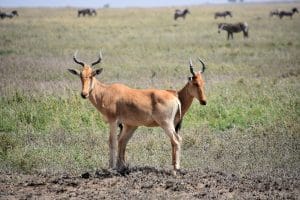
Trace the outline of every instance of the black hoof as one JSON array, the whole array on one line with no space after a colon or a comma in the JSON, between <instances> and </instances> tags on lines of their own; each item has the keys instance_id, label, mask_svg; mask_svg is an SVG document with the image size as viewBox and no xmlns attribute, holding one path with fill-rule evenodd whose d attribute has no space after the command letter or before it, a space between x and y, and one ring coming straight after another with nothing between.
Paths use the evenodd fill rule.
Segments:
<instances>
[{"instance_id":1,"label":"black hoof","mask_svg":"<svg viewBox=\"0 0 300 200\"><path fill-rule=\"evenodd\" d=\"M123 176L125 176L129 174L130 172L129 167L127 166L120 166L122 167L118 167L118 170L117 168L118 173L122 175Z\"/></svg>"}]
</instances>

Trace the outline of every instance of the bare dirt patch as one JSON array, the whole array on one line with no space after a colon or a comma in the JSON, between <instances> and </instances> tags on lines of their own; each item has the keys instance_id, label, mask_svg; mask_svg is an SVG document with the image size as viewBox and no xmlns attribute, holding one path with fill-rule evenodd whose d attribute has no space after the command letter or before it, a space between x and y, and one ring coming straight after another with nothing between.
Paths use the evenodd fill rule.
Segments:
<instances>
[{"instance_id":1,"label":"bare dirt patch","mask_svg":"<svg viewBox=\"0 0 300 200\"><path fill-rule=\"evenodd\" d=\"M55 175L45 174L29 174L7 173L1 172L0 183L0 199L184 199L252 199L298 199L300 194L299 190L300 186L298 177L276 177L272 176L264 177L240 177L233 174L227 174L219 171L205 170L198 169L194 170L181 171L176 177L171 175L168 171L152 167L135 167L129 169L123 174L103 169L95 172L87 172L77 176L73 176L66 174Z\"/></svg>"}]
</instances>

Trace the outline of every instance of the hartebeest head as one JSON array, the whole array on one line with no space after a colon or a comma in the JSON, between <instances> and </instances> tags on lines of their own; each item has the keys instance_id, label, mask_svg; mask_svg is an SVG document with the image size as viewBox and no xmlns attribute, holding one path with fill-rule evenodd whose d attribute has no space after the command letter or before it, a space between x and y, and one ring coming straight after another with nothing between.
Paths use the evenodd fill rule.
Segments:
<instances>
[{"instance_id":1,"label":"hartebeest head","mask_svg":"<svg viewBox=\"0 0 300 200\"><path fill-rule=\"evenodd\" d=\"M189 94L198 99L201 105L206 105L207 101L206 103L205 87L205 83L203 78L202 77L202 73L204 73L205 69L205 65L201 60L199 57L198 59L202 65L202 69L199 71L195 73L194 70L194 69L191 58L189 63L190 65L190 71L192 75L193 76L189 77L188 88Z\"/></svg>"},{"instance_id":2,"label":"hartebeest head","mask_svg":"<svg viewBox=\"0 0 300 200\"><path fill-rule=\"evenodd\" d=\"M68 69L71 73L80 77L82 84L82 89L81 94L82 98L87 98L94 87L94 77L102 72L103 68L97 69L93 69L92 67L97 64L101 62L102 58L102 56L101 51L100 51L98 60L94 62L90 65L88 65L78 60L76 56L77 52L77 50L74 54L73 59L75 62L76 63L82 66L82 70L70 69Z\"/></svg>"}]
</instances>

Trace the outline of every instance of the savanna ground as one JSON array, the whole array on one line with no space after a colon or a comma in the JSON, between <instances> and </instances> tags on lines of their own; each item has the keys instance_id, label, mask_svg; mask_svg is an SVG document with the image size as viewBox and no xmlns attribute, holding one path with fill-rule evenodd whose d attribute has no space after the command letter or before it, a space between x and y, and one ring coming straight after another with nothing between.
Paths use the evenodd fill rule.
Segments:
<instances>
[{"instance_id":1,"label":"savanna ground","mask_svg":"<svg viewBox=\"0 0 300 200\"><path fill-rule=\"evenodd\" d=\"M19 18L0 20L0 113L0 199L76 199L80 198L95 199L103 198L148 199L195 199L199 198L218 199L299 199L300 147L300 104L299 100L300 48L300 17L297 13L292 20L285 18L281 20L268 17L269 11L278 8L287 10L300 4L248 4L190 7L191 14L184 20L173 21L174 8L124 9L99 9L96 17L77 18L76 8L50 9L19 9ZM67 72L67 68L80 68L71 60L75 49L79 50L78 58L87 62L94 62L100 49L104 55L101 66L105 69L98 79L106 83L120 82L136 88L180 89L187 81L189 74L188 59L201 57L207 65L205 75L208 104L204 107L195 101L184 119L181 134L183 138L181 165L183 170L177 177L170 175L171 163L171 144L161 129L140 127L127 146L127 159L130 166L125 175L108 170L108 127L91 103L80 98L81 83L78 79ZM234 40L227 41L225 32L217 33L217 22L230 22L247 21L250 28L250 38L244 40L242 34L234 34ZM233 18L215 20L212 13L224 10L233 10Z\"/></svg>"}]
</instances>

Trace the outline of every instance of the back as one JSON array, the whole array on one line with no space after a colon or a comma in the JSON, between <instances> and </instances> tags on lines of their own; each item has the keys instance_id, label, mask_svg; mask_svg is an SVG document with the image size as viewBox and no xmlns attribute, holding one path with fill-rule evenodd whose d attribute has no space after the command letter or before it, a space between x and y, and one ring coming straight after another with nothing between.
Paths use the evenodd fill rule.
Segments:
<instances>
[{"instance_id":1,"label":"back","mask_svg":"<svg viewBox=\"0 0 300 200\"><path fill-rule=\"evenodd\" d=\"M125 85L121 84L113 84L107 86L105 91L103 94L102 103L106 109L105 113L109 112L113 115L117 117L119 122L134 126L138 126L142 125L147 126L158 126L157 122L164 118L168 118L168 116L173 116L173 121L177 111L180 107L180 103L178 99L174 94L169 92L165 90L149 89L136 89L130 88Z\"/></svg>"}]
</instances>

